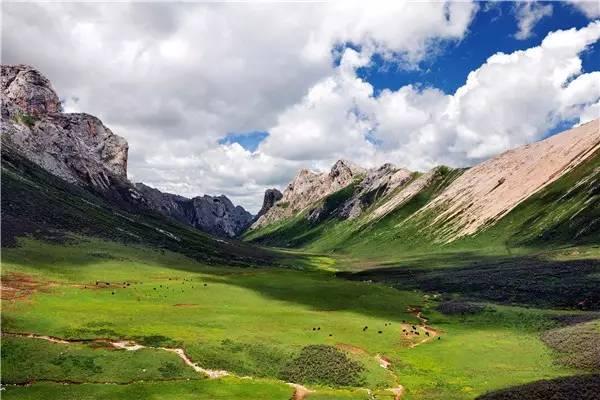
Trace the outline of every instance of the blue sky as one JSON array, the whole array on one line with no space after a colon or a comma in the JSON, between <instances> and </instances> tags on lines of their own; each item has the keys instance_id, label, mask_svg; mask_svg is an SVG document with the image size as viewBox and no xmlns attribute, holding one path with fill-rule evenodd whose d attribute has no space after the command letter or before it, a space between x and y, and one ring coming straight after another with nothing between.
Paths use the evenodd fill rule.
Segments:
<instances>
[{"instance_id":1,"label":"blue sky","mask_svg":"<svg viewBox=\"0 0 600 400\"><path fill-rule=\"evenodd\" d=\"M470 25L467 35L459 42L447 41L431 56L419 63L418 68L408 69L395 62L387 62L379 55L375 54L370 64L357 70L357 75L374 87L376 97L384 89L396 90L410 84L422 87L434 87L448 94L452 94L465 83L469 73L485 63L488 58L498 52L509 53L538 46L546 35L551 31L585 27L590 21L583 13L565 2L537 2L552 5L553 10L552 15L541 18L533 27L529 36L525 39L516 39L515 34L518 30L515 2L479 2L479 10ZM237 133L233 132L219 140L219 144L237 143L247 150L255 151L261 142L269 136L269 132L259 131ZM596 71L600 70L600 43L596 43L582 54L583 72ZM561 122L546 133L545 138L572 126L575 121L570 120ZM334 49L331 54L340 54L345 47L361 49L351 43L347 43ZM339 65L340 58L333 57L333 65Z\"/></svg>"},{"instance_id":2,"label":"blue sky","mask_svg":"<svg viewBox=\"0 0 600 400\"><path fill-rule=\"evenodd\" d=\"M580 28L589 24L589 19L569 5L559 2L543 2L553 6L553 16L543 18L535 25L529 38L522 40L514 38L518 29L515 14L515 3L509 2L488 3L480 3L480 8L469 28L469 32L463 40L457 43L448 43L440 54L420 64L419 70L413 71L402 70L396 66L383 63L380 57L376 57L373 65L359 70L359 75L372 84L377 91L388 89L395 90L407 84L420 84L435 87L450 95L466 81L468 73L483 64L487 58L498 52L510 53L539 45L544 37L550 32L561 29ZM582 56L584 71L600 70L599 44L598 43Z\"/></svg>"},{"instance_id":3,"label":"blue sky","mask_svg":"<svg viewBox=\"0 0 600 400\"><path fill-rule=\"evenodd\" d=\"M370 169L389 162L419 172L443 164L455 167L471 166L504 151L543 138L576 124L596 118L600 111L600 8L594 2L444 2L436 0L412 2L320 2L215 3L193 2L91 2L84 7L70 2L2 2L3 63L32 65L50 79L68 112L85 112L99 117L114 132L129 142L128 177L166 191L191 197L203 194L224 194L253 211L259 210L265 188L284 188L301 168L326 171L339 159L347 159ZM470 72L475 75L468 88L464 83ZM544 48L539 44L553 31ZM499 52L508 56L488 59ZM32 21L31 15L45 15Z\"/></svg>"}]
</instances>

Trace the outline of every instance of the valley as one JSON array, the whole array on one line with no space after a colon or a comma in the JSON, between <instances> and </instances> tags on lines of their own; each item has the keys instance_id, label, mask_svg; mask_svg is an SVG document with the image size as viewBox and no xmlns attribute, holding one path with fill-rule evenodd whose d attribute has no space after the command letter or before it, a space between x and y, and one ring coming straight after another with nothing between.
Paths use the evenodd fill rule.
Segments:
<instances>
[{"instance_id":1,"label":"valley","mask_svg":"<svg viewBox=\"0 0 600 400\"><path fill-rule=\"evenodd\" d=\"M127 174L128 144L94 117L80 113L64 113L49 81L34 68L21 65L2 67L2 150L1 393L5 399L233 399L330 400L355 399L424 400L445 399L532 400L552 398L594 399L600 388L600 120L596 119L530 144L515 148L468 168L435 167L427 171L413 171L387 163L370 169L340 159L327 171L300 170L283 191L267 188L259 214L253 215L223 196L178 196L130 181Z\"/></svg>"},{"instance_id":2,"label":"valley","mask_svg":"<svg viewBox=\"0 0 600 400\"><path fill-rule=\"evenodd\" d=\"M450 398L467 399L497 389L538 380L583 373L587 370L556 363L554 354L539 337L542 332L560 326L559 317L567 315L584 318L594 313L555 311L551 309L502 305L478 301L474 310L439 312L442 301L422 291L392 289L386 285L348 281L315 267L302 271L208 266L174 253L83 238L75 243L61 245L25 240L19 247L3 251L3 360L4 397L18 399L37 398L42 392L55 398L97 398L100 392L113 398L131 399L142 394L164 398L244 398L246 392L257 398L289 398L295 390L287 382L304 385L310 390L307 399L394 398L393 388L403 386L406 399ZM303 359L302 352L311 346L325 346L346 356L349 367L360 362L359 374L332 372L316 379L302 372L304 362L329 367L313 358ZM189 359L203 370L192 368L176 354L162 349L182 348ZM129 352L121 341L130 341L145 346ZM46 335L57 340L44 340L22 334ZM419 334L404 335L403 329L414 327ZM425 331L437 333L426 339ZM207 374L204 370L228 372Z\"/></svg>"}]
</instances>

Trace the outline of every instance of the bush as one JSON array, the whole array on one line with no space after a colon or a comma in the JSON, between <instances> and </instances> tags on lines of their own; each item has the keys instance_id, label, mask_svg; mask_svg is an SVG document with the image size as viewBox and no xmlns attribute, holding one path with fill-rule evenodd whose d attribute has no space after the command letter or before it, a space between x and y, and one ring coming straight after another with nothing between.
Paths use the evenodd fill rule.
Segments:
<instances>
[{"instance_id":1,"label":"bush","mask_svg":"<svg viewBox=\"0 0 600 400\"><path fill-rule=\"evenodd\" d=\"M542 335L542 339L546 344L560 353L559 362L568 366L583 369L600 369L600 326L599 328L600 321L596 321L569 326L548 331Z\"/></svg>"},{"instance_id":2,"label":"bush","mask_svg":"<svg viewBox=\"0 0 600 400\"><path fill-rule=\"evenodd\" d=\"M17 123L23 124L29 127L30 128L34 126L37 120L38 119L34 116L29 114L23 113L18 113L15 119Z\"/></svg>"},{"instance_id":3,"label":"bush","mask_svg":"<svg viewBox=\"0 0 600 400\"><path fill-rule=\"evenodd\" d=\"M485 306L475 303L466 302L462 301L448 301L438 304L437 310L444 314L449 315L457 315L476 314L481 312L485 310Z\"/></svg>"},{"instance_id":4,"label":"bush","mask_svg":"<svg viewBox=\"0 0 600 400\"><path fill-rule=\"evenodd\" d=\"M178 376L182 371L181 372L181 367L176 364L171 362L167 362L159 367L158 370L163 378L172 378Z\"/></svg>"},{"instance_id":5,"label":"bush","mask_svg":"<svg viewBox=\"0 0 600 400\"><path fill-rule=\"evenodd\" d=\"M332 346L324 345L310 345L303 348L298 356L286 365L281 374L282 379L290 382L308 384L316 384L332 386L359 386L364 383L364 379L362 375L364 368L361 364L348 358L346 354Z\"/></svg>"}]
</instances>

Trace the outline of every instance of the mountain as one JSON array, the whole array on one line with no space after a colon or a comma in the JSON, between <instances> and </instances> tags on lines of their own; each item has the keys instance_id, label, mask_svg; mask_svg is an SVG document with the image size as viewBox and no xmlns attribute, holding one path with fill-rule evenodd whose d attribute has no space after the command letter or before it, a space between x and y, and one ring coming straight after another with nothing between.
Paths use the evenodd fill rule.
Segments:
<instances>
[{"instance_id":1,"label":"mountain","mask_svg":"<svg viewBox=\"0 0 600 400\"><path fill-rule=\"evenodd\" d=\"M244 236L248 240L277 246L304 247L316 251L362 252L373 254L396 254L415 251L426 251L484 245L489 248L505 248L544 245L549 242L563 244L598 240L600 229L600 120L595 120L549 138L506 152L468 169L454 169L443 166L437 167L426 173L412 172L389 165L369 170L355 168L356 173L350 178L331 186L321 182L319 195L309 197L294 190L296 182L307 174L303 170L265 216L262 224L254 224ZM288 204L301 204L289 211Z\"/></svg>"},{"instance_id":2,"label":"mountain","mask_svg":"<svg viewBox=\"0 0 600 400\"><path fill-rule=\"evenodd\" d=\"M347 186L357 178L361 176L365 173L364 169L354 164L347 161L339 160L331 169L330 173L318 173L305 169L301 170L292 182L288 185L280 199L276 201L272 207L268 207L267 203L263 204L263 209L267 209L252 225L251 229L256 229L290 217L297 213L302 211L307 207L317 201ZM264 199L267 200L267 194Z\"/></svg>"},{"instance_id":3,"label":"mountain","mask_svg":"<svg viewBox=\"0 0 600 400\"><path fill-rule=\"evenodd\" d=\"M151 208L208 233L223 237L236 237L253 221L252 215L240 207L236 207L224 196L215 197L207 196L190 199L163 193L142 184L133 185L127 177L128 144L125 139L115 134L96 117L82 113L63 113L59 98L48 79L32 67L25 65L3 65L1 70L2 130L2 141L11 151L17 152L50 173L70 183L84 187L130 211Z\"/></svg>"},{"instance_id":4,"label":"mountain","mask_svg":"<svg viewBox=\"0 0 600 400\"><path fill-rule=\"evenodd\" d=\"M141 183L136 183L135 187L144 197L151 208L177 220L203 231L217 236L234 238L238 236L255 220L253 215L240 206L236 206L224 195L214 197L207 195L195 197L191 199L169 193L165 193Z\"/></svg>"},{"instance_id":5,"label":"mountain","mask_svg":"<svg viewBox=\"0 0 600 400\"><path fill-rule=\"evenodd\" d=\"M68 182L88 187L96 192L130 206L138 206L143 202L127 179L127 167L128 145L125 139L116 135L94 116L82 113L62 113L59 99L50 82L36 70L26 65L3 65L1 69L2 131L2 141L46 170Z\"/></svg>"}]
</instances>

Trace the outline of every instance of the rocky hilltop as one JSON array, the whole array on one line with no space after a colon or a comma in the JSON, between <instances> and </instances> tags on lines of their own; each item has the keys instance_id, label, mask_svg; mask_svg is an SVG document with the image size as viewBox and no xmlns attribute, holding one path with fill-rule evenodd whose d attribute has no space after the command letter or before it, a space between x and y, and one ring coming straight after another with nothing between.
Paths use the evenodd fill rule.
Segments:
<instances>
[{"instance_id":1,"label":"rocky hilltop","mask_svg":"<svg viewBox=\"0 0 600 400\"><path fill-rule=\"evenodd\" d=\"M566 174L600 150L600 120L596 120L546 139L504 153L469 169L452 183L424 209L424 212L433 212L437 215L434 224L452 220L448 239L453 240L461 236L473 234L483 227L494 223L526 199Z\"/></svg>"},{"instance_id":2,"label":"rocky hilltop","mask_svg":"<svg viewBox=\"0 0 600 400\"><path fill-rule=\"evenodd\" d=\"M236 206L225 196L211 196L207 195L195 197L191 199L170 193L165 193L141 183L136 183L135 187L146 199L150 207L170 217L208 233L223 237L237 237L255 220L253 215L240 206Z\"/></svg>"},{"instance_id":3,"label":"rocky hilltop","mask_svg":"<svg viewBox=\"0 0 600 400\"><path fill-rule=\"evenodd\" d=\"M127 181L127 165L128 145L125 139L116 135L97 118L83 113L62 113L59 98L48 80L33 68L25 65L3 65L1 69L2 131L3 144L14 147L24 155L48 171L72 183L87 185L104 192L116 184Z\"/></svg>"},{"instance_id":4,"label":"rocky hilltop","mask_svg":"<svg viewBox=\"0 0 600 400\"><path fill-rule=\"evenodd\" d=\"M189 199L161 192L141 184L134 186L127 178L128 143L125 139L115 134L96 117L83 113L63 113L59 98L49 80L36 70L26 65L3 65L1 69L2 131L2 143L6 151L13 150L52 174L69 182L91 190L129 209L150 208L211 234L226 237L238 236L253 220L252 215L240 207L236 207L224 196L214 197L206 196Z\"/></svg>"},{"instance_id":5,"label":"rocky hilltop","mask_svg":"<svg viewBox=\"0 0 600 400\"><path fill-rule=\"evenodd\" d=\"M336 162L328 173L318 173L305 169L301 170L291 183L287 186L279 200L277 200L271 207L266 203L272 199L265 194L265 203L262 208L267 210L253 223L252 228L256 228L270 224L290 217L304 210L310 205L323 198L349 185L357 178L362 176L367 170L348 161L340 160Z\"/></svg>"}]
</instances>

